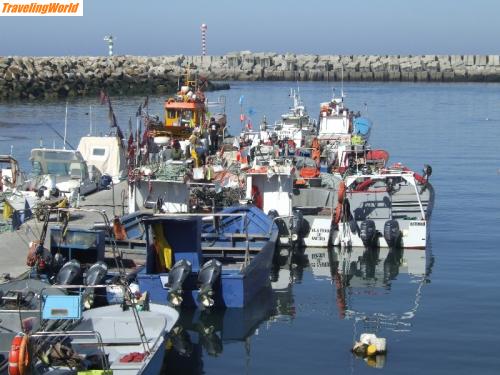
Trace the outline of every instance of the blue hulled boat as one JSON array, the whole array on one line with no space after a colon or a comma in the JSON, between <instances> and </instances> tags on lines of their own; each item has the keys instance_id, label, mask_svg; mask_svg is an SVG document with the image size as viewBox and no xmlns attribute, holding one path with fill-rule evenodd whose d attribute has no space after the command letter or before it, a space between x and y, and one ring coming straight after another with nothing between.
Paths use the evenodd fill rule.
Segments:
<instances>
[{"instance_id":1,"label":"blue hulled boat","mask_svg":"<svg viewBox=\"0 0 500 375\"><path fill-rule=\"evenodd\" d=\"M168 302L178 306L193 307L245 307L259 291L270 284L270 271L278 236L278 229L273 219L254 206L237 206L227 208L217 214L170 214L154 215L143 220L147 250L146 267L136 275L140 290L149 292L152 302L164 304Z\"/></svg>"}]
</instances>

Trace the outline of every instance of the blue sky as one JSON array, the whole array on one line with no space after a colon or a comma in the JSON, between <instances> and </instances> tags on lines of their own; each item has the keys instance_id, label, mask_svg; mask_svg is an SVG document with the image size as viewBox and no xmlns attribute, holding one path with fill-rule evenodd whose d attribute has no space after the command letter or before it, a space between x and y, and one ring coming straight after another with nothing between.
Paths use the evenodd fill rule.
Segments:
<instances>
[{"instance_id":1,"label":"blue sky","mask_svg":"<svg viewBox=\"0 0 500 375\"><path fill-rule=\"evenodd\" d=\"M233 51L250 50L256 52L282 52L322 54L500 54L500 23L497 19L500 12L500 0L343 0L189 0L84 0L84 17L0 17L0 55L106 55L107 48L102 40L104 35L111 33L116 36L115 54L154 55L201 54L200 24L208 23L207 44L208 54L217 55Z\"/></svg>"}]
</instances>

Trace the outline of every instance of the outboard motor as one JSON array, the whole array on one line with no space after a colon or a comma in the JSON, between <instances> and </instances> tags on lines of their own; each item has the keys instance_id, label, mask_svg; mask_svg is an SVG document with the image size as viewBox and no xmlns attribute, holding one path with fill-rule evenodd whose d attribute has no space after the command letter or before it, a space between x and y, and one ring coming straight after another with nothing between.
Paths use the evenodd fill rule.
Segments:
<instances>
[{"instance_id":1,"label":"outboard motor","mask_svg":"<svg viewBox=\"0 0 500 375\"><path fill-rule=\"evenodd\" d=\"M70 261L65 263L58 273L57 272L56 280L55 284L62 285L69 285L78 280L81 276L81 268L80 264L77 260L73 259Z\"/></svg>"},{"instance_id":2,"label":"outboard motor","mask_svg":"<svg viewBox=\"0 0 500 375\"><path fill-rule=\"evenodd\" d=\"M91 266L88 270L86 276L85 284L91 286L100 284L103 280L107 273L108 269L107 265L104 262L100 261Z\"/></svg>"},{"instance_id":3,"label":"outboard motor","mask_svg":"<svg viewBox=\"0 0 500 375\"><path fill-rule=\"evenodd\" d=\"M107 273L108 269L107 265L104 262L100 261L93 265L87 270L85 282L86 285L91 286L99 285L103 280ZM95 288L87 288L84 293L83 297L83 301L85 308L90 309L94 305L95 293Z\"/></svg>"},{"instance_id":4,"label":"outboard motor","mask_svg":"<svg viewBox=\"0 0 500 375\"><path fill-rule=\"evenodd\" d=\"M377 233L375 223L373 220L365 220L361 223L360 228L360 237L365 247L371 247L375 245L376 235Z\"/></svg>"},{"instance_id":5,"label":"outboard motor","mask_svg":"<svg viewBox=\"0 0 500 375\"><path fill-rule=\"evenodd\" d=\"M213 297L214 295L213 285L220 276L222 264L218 260L212 259L204 263L201 269L198 276L198 284L200 287L199 291L198 300L204 307L208 308L213 306L215 301Z\"/></svg>"},{"instance_id":6,"label":"outboard motor","mask_svg":"<svg viewBox=\"0 0 500 375\"><path fill-rule=\"evenodd\" d=\"M297 241L301 236L304 232L305 224L302 211L294 210L290 228L292 233L292 239L293 241Z\"/></svg>"},{"instance_id":7,"label":"outboard motor","mask_svg":"<svg viewBox=\"0 0 500 375\"><path fill-rule=\"evenodd\" d=\"M169 300L175 307L180 306L183 300L182 295L183 291L182 286L184 282L191 272L191 262L181 259L175 263L169 273L168 277L168 281L166 285L169 290Z\"/></svg>"},{"instance_id":8,"label":"outboard motor","mask_svg":"<svg viewBox=\"0 0 500 375\"><path fill-rule=\"evenodd\" d=\"M65 259L63 255L59 252L55 254L52 259L52 265L51 265L53 273L56 274L58 273L65 263Z\"/></svg>"},{"instance_id":9,"label":"outboard motor","mask_svg":"<svg viewBox=\"0 0 500 375\"><path fill-rule=\"evenodd\" d=\"M272 219L277 219L275 218L279 217L279 215L278 211L274 209L272 209L266 214Z\"/></svg>"},{"instance_id":10,"label":"outboard motor","mask_svg":"<svg viewBox=\"0 0 500 375\"><path fill-rule=\"evenodd\" d=\"M393 219L386 221L384 225L384 237L389 247L392 248L398 246L400 240L401 234L398 222L394 219Z\"/></svg>"},{"instance_id":11,"label":"outboard motor","mask_svg":"<svg viewBox=\"0 0 500 375\"><path fill-rule=\"evenodd\" d=\"M107 189L112 182L112 180L111 176L105 174L101 176L99 183L99 188L100 190Z\"/></svg>"}]
</instances>

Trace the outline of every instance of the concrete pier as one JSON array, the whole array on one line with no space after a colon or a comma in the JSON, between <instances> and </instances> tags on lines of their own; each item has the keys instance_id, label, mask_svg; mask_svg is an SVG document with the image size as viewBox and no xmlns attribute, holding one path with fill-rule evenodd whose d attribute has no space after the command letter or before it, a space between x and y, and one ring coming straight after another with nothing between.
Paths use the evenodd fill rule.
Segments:
<instances>
[{"instance_id":1,"label":"concrete pier","mask_svg":"<svg viewBox=\"0 0 500 375\"><path fill-rule=\"evenodd\" d=\"M28 245L30 241L38 240L42 229L43 223L33 218L24 223L17 231L0 233L0 283L7 280L3 278L7 274L12 278L18 277L29 270L26 261L28 253ZM122 207L122 203L119 198L127 192L127 182L122 182L114 187L115 207L113 210L113 190L103 190L88 196L80 204L81 208L93 209L105 212L111 221L114 214L121 215L126 207ZM95 222L102 222L102 217L96 213L82 213L78 212L71 215L69 226L87 229L91 228ZM50 227L61 224L53 219L50 221L45 244L46 249L50 247ZM122 253L126 258L126 253ZM55 218L55 214L51 216Z\"/></svg>"},{"instance_id":2,"label":"concrete pier","mask_svg":"<svg viewBox=\"0 0 500 375\"><path fill-rule=\"evenodd\" d=\"M222 81L231 80L254 81L258 80L325 81L341 80L342 75L345 81L418 81L449 82L500 82L500 55L422 55L414 56L392 55L309 55L266 53L255 53L244 51L218 56L187 56L183 55L151 57L137 56L89 57L0 57L0 100L52 98L60 98L76 96L97 95L101 88L106 88L111 94L133 94L144 93L149 94L170 92L176 89L179 77L188 66L192 72L197 72L210 80ZM212 87L214 89L227 87Z\"/></svg>"}]
</instances>

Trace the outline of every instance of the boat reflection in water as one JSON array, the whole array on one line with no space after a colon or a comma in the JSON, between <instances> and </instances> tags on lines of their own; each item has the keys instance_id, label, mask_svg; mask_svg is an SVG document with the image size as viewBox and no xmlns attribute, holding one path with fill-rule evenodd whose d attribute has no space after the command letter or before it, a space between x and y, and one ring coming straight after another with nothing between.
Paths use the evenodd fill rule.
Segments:
<instances>
[{"instance_id":1,"label":"boat reflection in water","mask_svg":"<svg viewBox=\"0 0 500 375\"><path fill-rule=\"evenodd\" d=\"M383 330L398 332L410 331L412 326L411 320L415 317L419 307L423 287L429 280L433 264L433 259L430 248L425 250L419 249L368 249L362 248L340 249L318 249L311 248L304 250L315 278L330 278L336 290L336 301L340 318L352 320L356 341L361 333L372 333L385 338ZM384 356L378 356L367 360L368 364L377 367L383 367L385 362Z\"/></svg>"},{"instance_id":2,"label":"boat reflection in water","mask_svg":"<svg viewBox=\"0 0 500 375\"><path fill-rule=\"evenodd\" d=\"M204 354L215 358L222 354L225 346L234 343L240 343L244 345L247 365L250 359L251 338L264 323L267 329L271 329L274 321L289 321L293 319L294 313L293 300L289 268L284 272L280 272L282 264L286 269L286 256L283 261L280 257L274 265L272 273L272 285L265 288L245 308L233 308L205 310L195 309L182 309L178 324L172 331L167 353L164 371L168 373L197 374L204 374L203 363Z\"/></svg>"}]
</instances>

